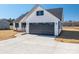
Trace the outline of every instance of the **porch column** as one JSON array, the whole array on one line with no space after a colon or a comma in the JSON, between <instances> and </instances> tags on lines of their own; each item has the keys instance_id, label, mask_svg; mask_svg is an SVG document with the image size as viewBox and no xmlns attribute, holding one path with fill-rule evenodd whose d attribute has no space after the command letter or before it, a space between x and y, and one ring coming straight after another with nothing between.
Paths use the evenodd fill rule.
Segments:
<instances>
[{"instance_id":1,"label":"porch column","mask_svg":"<svg viewBox=\"0 0 79 59\"><path fill-rule=\"evenodd\" d=\"M19 31L22 31L21 24L20 22L19 25Z\"/></svg>"},{"instance_id":2,"label":"porch column","mask_svg":"<svg viewBox=\"0 0 79 59\"><path fill-rule=\"evenodd\" d=\"M15 23L14 21L13 24L13 30L16 30Z\"/></svg>"},{"instance_id":3,"label":"porch column","mask_svg":"<svg viewBox=\"0 0 79 59\"><path fill-rule=\"evenodd\" d=\"M29 33L29 23L26 23L26 33Z\"/></svg>"}]
</instances>

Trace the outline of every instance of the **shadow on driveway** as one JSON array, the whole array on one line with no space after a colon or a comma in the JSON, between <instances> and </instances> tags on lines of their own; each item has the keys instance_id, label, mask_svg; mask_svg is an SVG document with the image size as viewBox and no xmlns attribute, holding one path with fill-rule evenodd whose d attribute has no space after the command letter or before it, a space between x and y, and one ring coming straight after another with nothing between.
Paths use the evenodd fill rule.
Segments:
<instances>
[{"instance_id":1,"label":"shadow on driveway","mask_svg":"<svg viewBox=\"0 0 79 59\"><path fill-rule=\"evenodd\" d=\"M36 34L39 36L44 37L55 38L55 36L54 35L46 34L48 35L43 34L45 35L41 34Z\"/></svg>"},{"instance_id":2,"label":"shadow on driveway","mask_svg":"<svg viewBox=\"0 0 79 59\"><path fill-rule=\"evenodd\" d=\"M42 37L45 37L54 38L55 36L51 34L31 34L29 35L34 35ZM20 34L22 35L26 35L28 33L22 33L24 34Z\"/></svg>"}]
</instances>

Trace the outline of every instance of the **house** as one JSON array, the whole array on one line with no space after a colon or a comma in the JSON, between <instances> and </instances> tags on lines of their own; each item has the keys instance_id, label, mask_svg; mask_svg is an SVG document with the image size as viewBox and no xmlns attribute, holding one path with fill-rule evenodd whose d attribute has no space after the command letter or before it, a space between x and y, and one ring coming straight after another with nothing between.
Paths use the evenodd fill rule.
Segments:
<instances>
[{"instance_id":1,"label":"house","mask_svg":"<svg viewBox=\"0 0 79 59\"><path fill-rule=\"evenodd\" d=\"M49 9L45 9L43 8L39 5L35 5L35 7L30 11L20 16L20 17L15 20L13 24L14 24L13 29L19 31L26 31L26 33L33 34L48 34L52 35L57 36L61 33L62 28L63 16L63 8L59 8Z\"/></svg>"},{"instance_id":2,"label":"house","mask_svg":"<svg viewBox=\"0 0 79 59\"><path fill-rule=\"evenodd\" d=\"M9 22L5 19L0 19L0 30L3 30L11 28L9 26Z\"/></svg>"}]
</instances>

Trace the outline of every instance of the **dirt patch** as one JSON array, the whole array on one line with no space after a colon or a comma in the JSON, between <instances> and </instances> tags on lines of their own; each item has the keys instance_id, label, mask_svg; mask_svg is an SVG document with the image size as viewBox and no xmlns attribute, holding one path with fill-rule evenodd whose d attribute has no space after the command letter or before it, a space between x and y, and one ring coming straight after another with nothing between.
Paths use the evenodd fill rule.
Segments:
<instances>
[{"instance_id":1,"label":"dirt patch","mask_svg":"<svg viewBox=\"0 0 79 59\"><path fill-rule=\"evenodd\" d=\"M0 40L5 40L10 38L14 38L15 36L16 33L17 35L17 32L12 30L0 30Z\"/></svg>"},{"instance_id":2,"label":"dirt patch","mask_svg":"<svg viewBox=\"0 0 79 59\"><path fill-rule=\"evenodd\" d=\"M79 27L64 27L62 33L60 34L61 35L57 37L56 40L59 41L64 42L75 43L79 43Z\"/></svg>"}]
</instances>

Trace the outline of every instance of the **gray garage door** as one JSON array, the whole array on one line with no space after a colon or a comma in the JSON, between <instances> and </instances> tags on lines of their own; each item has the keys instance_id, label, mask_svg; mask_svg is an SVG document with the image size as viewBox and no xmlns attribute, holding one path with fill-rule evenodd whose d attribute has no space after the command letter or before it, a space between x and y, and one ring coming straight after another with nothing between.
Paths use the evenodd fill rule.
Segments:
<instances>
[{"instance_id":1,"label":"gray garage door","mask_svg":"<svg viewBox=\"0 0 79 59\"><path fill-rule=\"evenodd\" d=\"M50 34L54 35L54 23L30 23L29 26L29 33L32 34Z\"/></svg>"}]
</instances>

